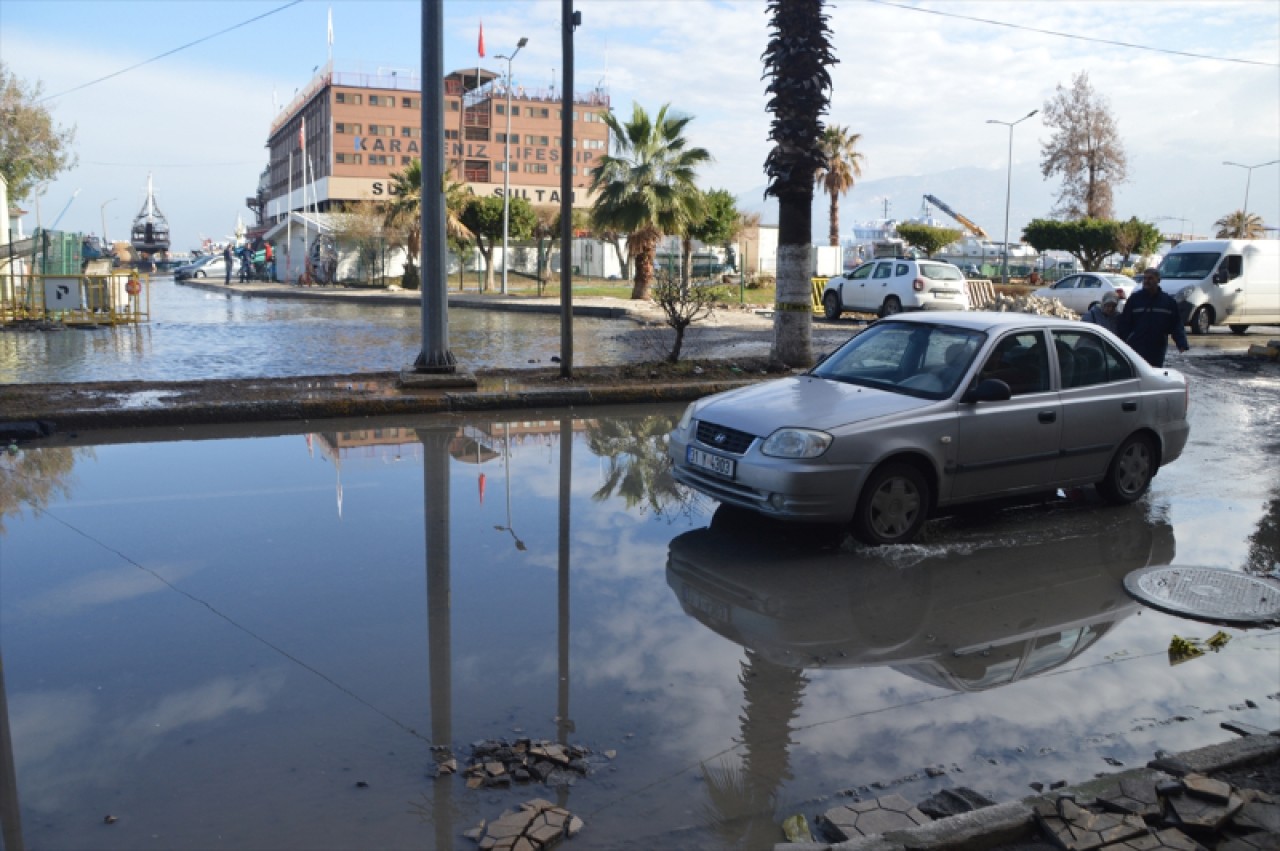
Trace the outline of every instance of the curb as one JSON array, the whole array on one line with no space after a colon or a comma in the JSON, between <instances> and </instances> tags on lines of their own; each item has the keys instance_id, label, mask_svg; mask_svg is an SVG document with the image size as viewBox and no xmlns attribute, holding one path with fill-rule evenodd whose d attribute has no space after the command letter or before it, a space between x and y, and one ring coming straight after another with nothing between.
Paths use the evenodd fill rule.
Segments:
<instances>
[{"instance_id":1,"label":"curb","mask_svg":"<svg viewBox=\"0 0 1280 851\"><path fill-rule=\"evenodd\" d=\"M1157 757L1144 767L1107 775L1049 793L956 815L916 827L837 842L782 842L774 845L774 851L962 851L978 851L1025 841L1035 836L1037 828L1034 812L1036 803L1053 803L1063 796L1072 796L1079 801L1091 800L1103 789L1124 780L1148 781L1163 776L1179 777L1189 773L1209 774L1256 764L1280 760L1280 732L1264 735L1249 735L1223 743L1211 745L1174 755Z\"/></svg>"}]
</instances>

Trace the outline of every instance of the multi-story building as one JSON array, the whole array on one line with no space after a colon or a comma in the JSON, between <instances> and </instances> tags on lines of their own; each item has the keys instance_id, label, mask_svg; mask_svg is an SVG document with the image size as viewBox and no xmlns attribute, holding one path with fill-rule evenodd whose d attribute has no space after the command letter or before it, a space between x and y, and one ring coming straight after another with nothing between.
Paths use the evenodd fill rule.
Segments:
<instances>
[{"instance_id":1,"label":"multi-story building","mask_svg":"<svg viewBox=\"0 0 1280 851\"><path fill-rule=\"evenodd\" d=\"M263 230L282 220L291 211L314 209L324 212L338 209L344 202L387 199L391 175L421 155L421 80L416 73L380 68L374 73L335 70L327 64L273 121L268 136L269 161L256 198L250 200ZM513 196L523 197L535 205L559 205L562 162L561 149L562 100L554 89L536 90L516 86L509 90L499 74L479 68L451 73L444 80L446 166L477 195L502 195L505 177ZM601 114L609 110L609 96L600 89L574 95L571 162L574 207L589 206L590 169L608 149L609 135Z\"/></svg>"}]
</instances>

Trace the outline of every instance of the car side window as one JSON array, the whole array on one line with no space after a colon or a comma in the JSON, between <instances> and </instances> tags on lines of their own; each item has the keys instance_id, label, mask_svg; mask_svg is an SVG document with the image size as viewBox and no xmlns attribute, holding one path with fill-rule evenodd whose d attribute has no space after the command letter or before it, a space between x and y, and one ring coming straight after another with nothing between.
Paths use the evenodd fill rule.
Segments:
<instances>
[{"instance_id":1,"label":"car side window","mask_svg":"<svg viewBox=\"0 0 1280 851\"><path fill-rule=\"evenodd\" d=\"M1055 331L1053 335L1064 389L1092 386L1134 378L1133 366L1110 342L1092 333Z\"/></svg>"},{"instance_id":2,"label":"car side window","mask_svg":"<svg viewBox=\"0 0 1280 851\"><path fill-rule=\"evenodd\" d=\"M903 276L909 274L909 268L907 264L903 263L897 263L894 274L897 276Z\"/></svg>"},{"instance_id":3,"label":"car side window","mask_svg":"<svg viewBox=\"0 0 1280 851\"><path fill-rule=\"evenodd\" d=\"M1079 288L1088 288L1090 289L1101 288L1102 282L1098 277L1089 276L1082 279Z\"/></svg>"},{"instance_id":4,"label":"car side window","mask_svg":"<svg viewBox=\"0 0 1280 851\"><path fill-rule=\"evenodd\" d=\"M871 273L874 268L875 264L869 263L865 263L855 269L852 273L846 276L850 280L865 280Z\"/></svg>"},{"instance_id":5,"label":"car side window","mask_svg":"<svg viewBox=\"0 0 1280 851\"><path fill-rule=\"evenodd\" d=\"M1012 333L999 342L977 376L978 380L996 379L1006 382L1014 396L1047 391L1050 389L1048 351L1041 333L1033 331Z\"/></svg>"},{"instance_id":6,"label":"car side window","mask_svg":"<svg viewBox=\"0 0 1280 851\"><path fill-rule=\"evenodd\" d=\"M1070 276L1063 279L1054 285L1052 289L1061 290L1072 289L1076 287L1078 280L1078 276Z\"/></svg>"},{"instance_id":7,"label":"car side window","mask_svg":"<svg viewBox=\"0 0 1280 851\"><path fill-rule=\"evenodd\" d=\"M886 279L892 277L893 263L891 262L883 262L878 264L874 276L875 279Z\"/></svg>"}]
</instances>

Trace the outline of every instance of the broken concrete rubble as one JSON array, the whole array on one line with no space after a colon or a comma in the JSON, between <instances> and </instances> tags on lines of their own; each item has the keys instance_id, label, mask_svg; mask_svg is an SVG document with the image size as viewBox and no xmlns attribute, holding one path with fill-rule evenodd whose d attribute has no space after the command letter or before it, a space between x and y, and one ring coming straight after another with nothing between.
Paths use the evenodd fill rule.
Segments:
<instances>
[{"instance_id":1,"label":"broken concrete rubble","mask_svg":"<svg viewBox=\"0 0 1280 851\"><path fill-rule=\"evenodd\" d=\"M533 799L519 805L516 809L506 811L495 821L481 824L465 835L477 841L481 851L547 851L557 846L563 839L575 837L584 826L582 820L567 810L542 799Z\"/></svg>"},{"instance_id":2,"label":"broken concrete rubble","mask_svg":"<svg viewBox=\"0 0 1280 851\"><path fill-rule=\"evenodd\" d=\"M993 301L983 306L982 310L998 312L1016 312L1070 319L1078 319L1079 315L1055 299L1048 299L1030 295L1011 296L1006 294L997 294Z\"/></svg>"},{"instance_id":3,"label":"broken concrete rubble","mask_svg":"<svg viewBox=\"0 0 1280 851\"><path fill-rule=\"evenodd\" d=\"M464 772L467 788L494 787L507 787L514 783L542 782L549 786L572 785L576 777L584 776L591 770L588 761L591 751L579 745L564 745L545 740L522 738L511 742L504 739L482 741L473 744L470 763Z\"/></svg>"}]
</instances>

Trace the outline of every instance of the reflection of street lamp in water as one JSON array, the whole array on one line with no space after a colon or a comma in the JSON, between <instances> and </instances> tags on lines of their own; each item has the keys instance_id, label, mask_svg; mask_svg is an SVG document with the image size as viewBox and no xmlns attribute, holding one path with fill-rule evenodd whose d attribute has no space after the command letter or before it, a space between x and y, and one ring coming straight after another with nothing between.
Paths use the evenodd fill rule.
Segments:
<instances>
[{"instance_id":1,"label":"reflection of street lamp in water","mask_svg":"<svg viewBox=\"0 0 1280 851\"><path fill-rule=\"evenodd\" d=\"M504 422L504 458L506 502L506 526L494 525L495 530L509 532L514 540L517 550L522 552L527 550L525 543L520 539L511 526L512 519L511 515L510 484L510 445L509 424Z\"/></svg>"}]
</instances>

